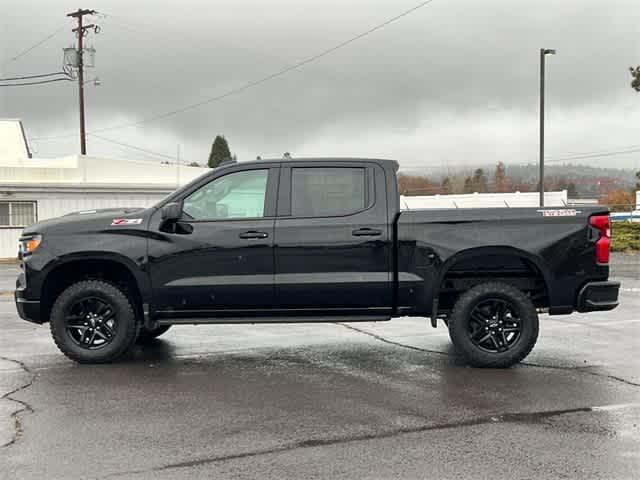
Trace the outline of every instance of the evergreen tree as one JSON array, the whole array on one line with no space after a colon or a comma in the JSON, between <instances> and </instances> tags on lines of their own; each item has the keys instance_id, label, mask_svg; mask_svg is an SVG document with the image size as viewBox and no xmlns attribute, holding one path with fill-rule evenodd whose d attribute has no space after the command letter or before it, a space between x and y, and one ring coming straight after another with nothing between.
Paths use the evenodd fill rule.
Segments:
<instances>
[{"instance_id":1,"label":"evergreen tree","mask_svg":"<svg viewBox=\"0 0 640 480\"><path fill-rule=\"evenodd\" d=\"M473 191L476 192L483 193L487 192L488 188L488 181L483 169L480 168L476 169L472 178L472 183Z\"/></svg>"},{"instance_id":2,"label":"evergreen tree","mask_svg":"<svg viewBox=\"0 0 640 480\"><path fill-rule=\"evenodd\" d=\"M232 156L227 142L224 136L217 135L212 145L212 146L208 161L208 165L210 168L214 168L218 166L223 162L232 158Z\"/></svg>"},{"instance_id":3,"label":"evergreen tree","mask_svg":"<svg viewBox=\"0 0 640 480\"><path fill-rule=\"evenodd\" d=\"M640 66L636 66L638 67L630 67L630 72L632 76L632 78L631 87L638 92L640 92Z\"/></svg>"},{"instance_id":4,"label":"evergreen tree","mask_svg":"<svg viewBox=\"0 0 640 480\"><path fill-rule=\"evenodd\" d=\"M577 188L574 182L569 182L565 177L561 177L554 188L557 188L559 190L566 190L568 198L577 198L578 196Z\"/></svg>"},{"instance_id":5,"label":"evergreen tree","mask_svg":"<svg viewBox=\"0 0 640 480\"><path fill-rule=\"evenodd\" d=\"M472 193L474 192L474 188L473 181L471 177L466 177L464 181L464 184L463 193L468 194L468 193Z\"/></svg>"},{"instance_id":6,"label":"evergreen tree","mask_svg":"<svg viewBox=\"0 0 640 480\"><path fill-rule=\"evenodd\" d=\"M443 179L441 186L442 188L442 192L445 194L451 194L452 192L452 187L451 180L448 176Z\"/></svg>"}]
</instances>

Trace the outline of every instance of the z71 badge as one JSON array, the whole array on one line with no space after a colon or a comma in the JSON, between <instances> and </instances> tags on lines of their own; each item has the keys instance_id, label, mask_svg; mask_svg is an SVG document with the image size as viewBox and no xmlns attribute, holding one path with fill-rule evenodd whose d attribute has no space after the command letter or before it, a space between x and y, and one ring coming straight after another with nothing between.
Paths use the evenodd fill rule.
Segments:
<instances>
[{"instance_id":1,"label":"z71 badge","mask_svg":"<svg viewBox=\"0 0 640 480\"><path fill-rule=\"evenodd\" d=\"M119 226L134 225L138 225L142 223L143 219L139 218L117 218L112 220L111 226Z\"/></svg>"}]
</instances>

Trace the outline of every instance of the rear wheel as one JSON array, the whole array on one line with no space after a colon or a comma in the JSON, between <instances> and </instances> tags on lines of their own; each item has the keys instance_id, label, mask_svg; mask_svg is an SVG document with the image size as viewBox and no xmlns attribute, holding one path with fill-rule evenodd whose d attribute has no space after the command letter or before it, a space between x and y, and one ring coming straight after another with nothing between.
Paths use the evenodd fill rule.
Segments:
<instances>
[{"instance_id":1,"label":"rear wheel","mask_svg":"<svg viewBox=\"0 0 640 480\"><path fill-rule=\"evenodd\" d=\"M528 355L537 341L538 331L538 315L535 307L527 295L513 286L498 282L488 282L474 287L461 295L454 307L449 320L449 331L452 343L470 365L482 367L506 368L521 361Z\"/></svg>"},{"instance_id":2,"label":"rear wheel","mask_svg":"<svg viewBox=\"0 0 640 480\"><path fill-rule=\"evenodd\" d=\"M134 344L138 331L138 326L132 305L127 296L116 285L100 280L87 280L77 282L64 290L56 300L52 308L50 318L50 327L53 338L59 349L69 358L80 363L100 363L111 362L126 353Z\"/></svg>"},{"instance_id":3,"label":"rear wheel","mask_svg":"<svg viewBox=\"0 0 640 480\"><path fill-rule=\"evenodd\" d=\"M171 325L162 325L152 329L148 329L144 327L140 328L138 336L138 343L144 343L150 341L162 335L170 329Z\"/></svg>"}]
</instances>

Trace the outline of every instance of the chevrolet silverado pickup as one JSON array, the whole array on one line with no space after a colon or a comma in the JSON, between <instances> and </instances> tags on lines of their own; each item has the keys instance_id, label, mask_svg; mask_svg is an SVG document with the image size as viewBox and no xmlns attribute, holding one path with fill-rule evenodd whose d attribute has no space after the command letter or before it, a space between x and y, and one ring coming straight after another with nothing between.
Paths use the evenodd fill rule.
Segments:
<instances>
[{"instance_id":1,"label":"chevrolet silverado pickup","mask_svg":"<svg viewBox=\"0 0 640 480\"><path fill-rule=\"evenodd\" d=\"M148 209L116 209L79 212L33 224L24 230L20 242L21 272L16 282L15 301L20 317L35 323L49 322L52 336L62 353L80 363L111 362L129 351L137 340L156 338L173 325L216 323L327 322L383 321L402 316L427 317L435 328L439 320L446 325L455 348L471 366L505 368L524 359L537 341L540 312L552 315L615 309L620 284L609 280L610 219L607 207L401 210L396 175L399 163L389 160L363 159L287 159L229 163L213 169Z\"/></svg>"}]
</instances>

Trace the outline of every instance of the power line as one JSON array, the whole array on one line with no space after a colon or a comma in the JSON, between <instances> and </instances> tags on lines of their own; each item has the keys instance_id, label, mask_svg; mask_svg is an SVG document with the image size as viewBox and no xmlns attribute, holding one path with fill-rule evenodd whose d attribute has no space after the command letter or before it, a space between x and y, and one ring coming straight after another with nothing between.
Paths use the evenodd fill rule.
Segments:
<instances>
[{"instance_id":1,"label":"power line","mask_svg":"<svg viewBox=\"0 0 640 480\"><path fill-rule=\"evenodd\" d=\"M340 49L370 34L375 32L433 2L435 0L426 0L399 14L325 50L256 80L250 81L241 86L232 89L222 94L160 114L148 117L138 121L94 130L94 132L102 132L131 127L158 120L165 118L221 100L274 79L331 54ZM58 137L41 137L40 140L43 140ZM72 136L76 134L63 135L66 136Z\"/></svg>"},{"instance_id":2,"label":"power line","mask_svg":"<svg viewBox=\"0 0 640 480\"><path fill-rule=\"evenodd\" d=\"M13 77L4 78L0 78L0 82L10 81L21 80L46 77L60 75L67 75L67 73L63 71L59 72L44 74L32 75Z\"/></svg>"},{"instance_id":3,"label":"power line","mask_svg":"<svg viewBox=\"0 0 640 480\"><path fill-rule=\"evenodd\" d=\"M88 133L88 135L102 140L111 143L127 148L135 150L152 155L172 160L172 161L176 161L176 157L164 154L132 145L124 143L105 137L91 133Z\"/></svg>"},{"instance_id":4,"label":"power line","mask_svg":"<svg viewBox=\"0 0 640 480\"><path fill-rule=\"evenodd\" d=\"M607 151L600 153L589 153L580 155L576 155L559 158L555 158L546 160L546 161L551 162L559 162L586 159L606 157L621 155L632 153L640 153L640 148L633 148L631 149L615 151Z\"/></svg>"},{"instance_id":5,"label":"power line","mask_svg":"<svg viewBox=\"0 0 640 480\"><path fill-rule=\"evenodd\" d=\"M572 157L577 156L590 155L610 152L612 150L623 150L640 148L640 145L636 144L635 145L631 145L623 147L613 147L612 149L608 149L602 150L603 149L593 151L583 152L568 153L563 155L558 155L547 157L550 159L558 159Z\"/></svg>"},{"instance_id":6,"label":"power line","mask_svg":"<svg viewBox=\"0 0 640 480\"><path fill-rule=\"evenodd\" d=\"M40 80L42 81L30 82L23 83L5 84L0 84L0 88L5 87L13 87L24 86L37 85L50 83L62 81L73 81L69 78L58 78L60 79Z\"/></svg>"},{"instance_id":7,"label":"power line","mask_svg":"<svg viewBox=\"0 0 640 480\"><path fill-rule=\"evenodd\" d=\"M62 31L67 27L67 23L65 25L57 29L52 33L44 38L25 50L10 58L6 63L9 63L14 61L21 57L26 55L35 49L49 40Z\"/></svg>"}]
</instances>

